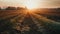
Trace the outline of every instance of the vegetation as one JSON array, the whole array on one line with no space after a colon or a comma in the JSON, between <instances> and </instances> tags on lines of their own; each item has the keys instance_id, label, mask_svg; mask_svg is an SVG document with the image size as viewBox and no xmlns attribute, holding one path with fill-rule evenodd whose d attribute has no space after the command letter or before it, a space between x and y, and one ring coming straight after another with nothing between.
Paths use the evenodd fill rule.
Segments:
<instances>
[{"instance_id":1,"label":"vegetation","mask_svg":"<svg viewBox=\"0 0 60 34\"><path fill-rule=\"evenodd\" d=\"M44 13L41 12L42 10L41 11L35 10L36 11L34 15L33 13L32 16L29 12L25 17L25 14L27 12L23 11L24 13L24 14L19 12L23 12L21 11L23 10L27 10L24 8L16 7L18 8L14 7L8 7L3 11L1 11L2 9L0 11L0 34L60 34L60 20L59 22L60 18L60 15L59 17L60 14L59 15L60 10L60 8L56 9L49 9L48 13L47 11L42 12ZM24 18L23 20L21 19ZM45 10L47 10L46 8ZM14 11L13 12L13 10L14 10ZM19 11L18 12L18 10L19 10ZM53 12L53 10L54 10L54 11ZM21 14L22 14L22 15L21 16ZM22 9L22 10L21 10L21 9Z\"/></svg>"}]
</instances>

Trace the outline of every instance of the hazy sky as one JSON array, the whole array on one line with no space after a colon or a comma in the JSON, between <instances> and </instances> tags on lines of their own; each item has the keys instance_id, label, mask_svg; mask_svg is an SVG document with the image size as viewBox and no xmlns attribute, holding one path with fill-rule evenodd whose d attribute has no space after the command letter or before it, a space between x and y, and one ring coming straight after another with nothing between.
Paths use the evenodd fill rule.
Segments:
<instances>
[{"instance_id":1,"label":"hazy sky","mask_svg":"<svg viewBox=\"0 0 60 34\"><path fill-rule=\"evenodd\" d=\"M34 4L38 5L36 6L41 8L50 7L48 8L56 7L60 7L60 0L31 0L32 1L36 3ZM3 7L8 6L24 6L24 3L28 1L26 0L0 0L0 6L5 6ZM29 0L29 1L30 1L30 0Z\"/></svg>"}]
</instances>

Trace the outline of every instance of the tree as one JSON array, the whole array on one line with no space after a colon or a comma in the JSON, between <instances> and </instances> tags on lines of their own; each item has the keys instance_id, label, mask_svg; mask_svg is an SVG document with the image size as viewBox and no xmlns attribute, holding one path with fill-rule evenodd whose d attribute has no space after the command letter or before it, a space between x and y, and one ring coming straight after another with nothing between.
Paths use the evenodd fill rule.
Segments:
<instances>
[{"instance_id":1,"label":"tree","mask_svg":"<svg viewBox=\"0 0 60 34\"><path fill-rule=\"evenodd\" d=\"M7 7L6 10L16 10L16 7Z\"/></svg>"},{"instance_id":2,"label":"tree","mask_svg":"<svg viewBox=\"0 0 60 34\"><path fill-rule=\"evenodd\" d=\"M1 6L0 9L1 11Z\"/></svg>"}]
</instances>

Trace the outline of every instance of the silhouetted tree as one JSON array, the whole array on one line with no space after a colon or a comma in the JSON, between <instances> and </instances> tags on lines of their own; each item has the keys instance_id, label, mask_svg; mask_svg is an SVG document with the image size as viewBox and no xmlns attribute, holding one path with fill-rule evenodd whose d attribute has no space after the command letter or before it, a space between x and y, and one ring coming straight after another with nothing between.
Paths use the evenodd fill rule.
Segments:
<instances>
[{"instance_id":1,"label":"silhouetted tree","mask_svg":"<svg viewBox=\"0 0 60 34\"><path fill-rule=\"evenodd\" d=\"M17 10L25 10L26 8L21 7L17 7Z\"/></svg>"},{"instance_id":2,"label":"silhouetted tree","mask_svg":"<svg viewBox=\"0 0 60 34\"><path fill-rule=\"evenodd\" d=\"M1 6L0 9L1 11Z\"/></svg>"},{"instance_id":3,"label":"silhouetted tree","mask_svg":"<svg viewBox=\"0 0 60 34\"><path fill-rule=\"evenodd\" d=\"M16 10L16 7L7 7L6 10Z\"/></svg>"}]
</instances>

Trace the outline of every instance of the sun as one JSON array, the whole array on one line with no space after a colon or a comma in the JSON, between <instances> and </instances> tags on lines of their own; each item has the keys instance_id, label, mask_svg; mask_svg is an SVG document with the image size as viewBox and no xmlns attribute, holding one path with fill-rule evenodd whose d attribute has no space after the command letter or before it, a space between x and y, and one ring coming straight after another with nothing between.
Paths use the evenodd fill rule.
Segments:
<instances>
[{"instance_id":1,"label":"sun","mask_svg":"<svg viewBox=\"0 0 60 34\"><path fill-rule=\"evenodd\" d=\"M33 4L31 3L27 4L26 3L26 7L29 9L31 9L35 8Z\"/></svg>"},{"instance_id":2,"label":"sun","mask_svg":"<svg viewBox=\"0 0 60 34\"><path fill-rule=\"evenodd\" d=\"M37 3L31 0L26 0L28 1L24 2L24 5L29 9L33 9L37 7L36 4Z\"/></svg>"},{"instance_id":3,"label":"sun","mask_svg":"<svg viewBox=\"0 0 60 34\"><path fill-rule=\"evenodd\" d=\"M35 4L28 2L30 3L27 3L25 4L28 9L32 9L36 7Z\"/></svg>"}]
</instances>

